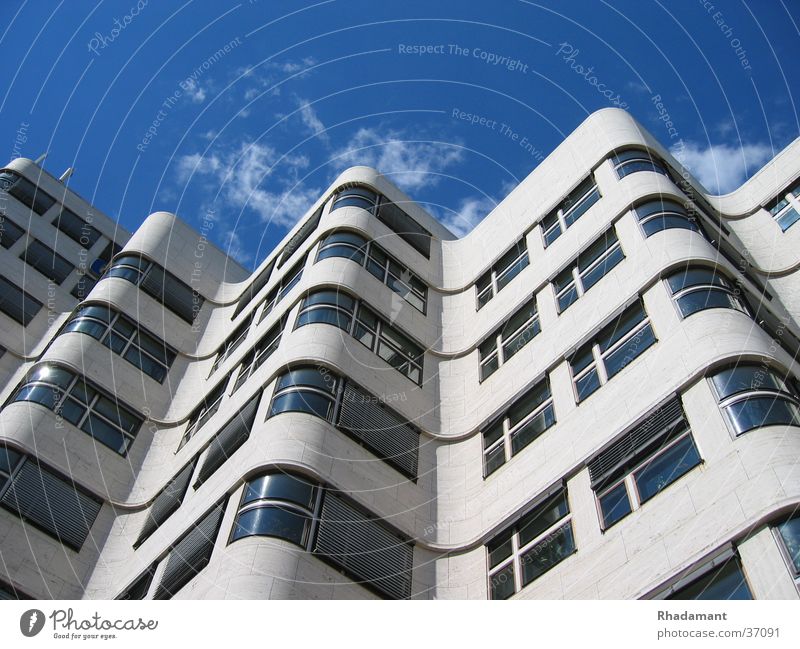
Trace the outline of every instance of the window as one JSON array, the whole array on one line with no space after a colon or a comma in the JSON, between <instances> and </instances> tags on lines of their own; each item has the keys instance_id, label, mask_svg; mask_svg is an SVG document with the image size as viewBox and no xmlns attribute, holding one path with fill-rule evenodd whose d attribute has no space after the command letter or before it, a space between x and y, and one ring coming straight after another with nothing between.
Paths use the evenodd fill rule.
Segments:
<instances>
[{"instance_id":1,"label":"window","mask_svg":"<svg viewBox=\"0 0 800 649\"><path fill-rule=\"evenodd\" d=\"M426 311L427 286L412 273L409 269L395 261L383 248L353 232L340 231L331 234L322 241L317 256L317 261L333 257L341 257L350 259L367 268L370 273L422 313Z\"/></svg>"},{"instance_id":2,"label":"window","mask_svg":"<svg viewBox=\"0 0 800 649\"><path fill-rule=\"evenodd\" d=\"M200 404L195 409L189 417L188 424L180 443L178 449L179 450L198 432L217 411L224 396L230 375L228 374L205 396Z\"/></svg>"},{"instance_id":3,"label":"window","mask_svg":"<svg viewBox=\"0 0 800 649\"><path fill-rule=\"evenodd\" d=\"M194 578L209 562L212 554L224 511L224 505L221 503L216 506L190 529L182 538L171 547L169 553L164 561L164 568L153 598L157 600L169 599Z\"/></svg>"},{"instance_id":4,"label":"window","mask_svg":"<svg viewBox=\"0 0 800 649\"><path fill-rule=\"evenodd\" d=\"M549 495L516 523L499 534L487 544L490 598L494 600L506 599L519 591L576 551L566 490L559 488L554 495Z\"/></svg>"},{"instance_id":5,"label":"window","mask_svg":"<svg viewBox=\"0 0 800 649\"><path fill-rule=\"evenodd\" d=\"M790 377L782 377L776 370L765 365L740 364L720 371L711 376L711 382L722 410L735 435L739 435L759 427L775 425L800 426L800 397Z\"/></svg>"},{"instance_id":6,"label":"window","mask_svg":"<svg viewBox=\"0 0 800 649\"><path fill-rule=\"evenodd\" d=\"M70 210L62 205L59 213L53 221L52 224L65 234L78 243L85 249L90 249L101 236L101 232L95 228L86 221Z\"/></svg>"},{"instance_id":7,"label":"window","mask_svg":"<svg viewBox=\"0 0 800 649\"><path fill-rule=\"evenodd\" d=\"M553 280L559 314L564 311L624 259L625 257L613 227L577 257L570 266L561 271Z\"/></svg>"},{"instance_id":8,"label":"window","mask_svg":"<svg viewBox=\"0 0 800 649\"><path fill-rule=\"evenodd\" d=\"M797 197L800 197L800 182L796 182L792 187L768 204L766 208L777 222L783 231L785 231L800 219L800 202Z\"/></svg>"},{"instance_id":9,"label":"window","mask_svg":"<svg viewBox=\"0 0 800 649\"><path fill-rule=\"evenodd\" d=\"M796 514L794 516L778 524L775 528L782 547L795 580L800 582L800 515Z\"/></svg>"},{"instance_id":10,"label":"window","mask_svg":"<svg viewBox=\"0 0 800 649\"><path fill-rule=\"evenodd\" d=\"M488 426L483 433L484 457L484 476L487 477L542 434L546 430L556 423L553 401L548 378L545 377L516 401L498 420Z\"/></svg>"},{"instance_id":11,"label":"window","mask_svg":"<svg viewBox=\"0 0 800 649\"><path fill-rule=\"evenodd\" d=\"M535 295L505 322L502 328L497 330L479 346L480 380L483 381L496 371L501 364L505 363L541 331Z\"/></svg>"},{"instance_id":12,"label":"window","mask_svg":"<svg viewBox=\"0 0 800 649\"><path fill-rule=\"evenodd\" d=\"M63 478L32 457L4 445L0 445L0 504L6 509L19 516L23 522L28 523L57 539L66 546L79 551L85 541L102 505L101 501L76 485L72 479Z\"/></svg>"},{"instance_id":13,"label":"window","mask_svg":"<svg viewBox=\"0 0 800 649\"><path fill-rule=\"evenodd\" d=\"M331 564L362 585L375 591L386 598L401 599L411 595L411 573L413 565L413 546L385 524L361 509L336 491L298 474L273 469L250 480L245 487L229 543L251 536L263 536L285 540L298 546Z\"/></svg>"},{"instance_id":14,"label":"window","mask_svg":"<svg viewBox=\"0 0 800 649\"><path fill-rule=\"evenodd\" d=\"M261 290L267 285L277 260L273 259L261 270L256 278L245 290L240 297L236 307L231 317L231 320L235 319Z\"/></svg>"},{"instance_id":15,"label":"window","mask_svg":"<svg viewBox=\"0 0 800 649\"><path fill-rule=\"evenodd\" d=\"M341 291L326 290L311 293L303 300L297 322L296 328L313 323L329 324L343 329L400 372L419 385L422 380L424 350L396 328L388 324L362 302Z\"/></svg>"},{"instance_id":16,"label":"window","mask_svg":"<svg viewBox=\"0 0 800 649\"><path fill-rule=\"evenodd\" d=\"M691 230L697 232L702 232L697 219L691 216L684 207L675 201L667 199L649 201L638 206L635 210L638 220L646 237L665 230L674 228Z\"/></svg>"},{"instance_id":17,"label":"window","mask_svg":"<svg viewBox=\"0 0 800 649\"><path fill-rule=\"evenodd\" d=\"M259 319L259 323L263 321L267 315L273 311L275 307L300 281L306 261L306 257L304 257L293 266L281 279L280 283L269 292L263 302L264 306Z\"/></svg>"},{"instance_id":18,"label":"window","mask_svg":"<svg viewBox=\"0 0 800 649\"><path fill-rule=\"evenodd\" d=\"M20 175L16 172L11 170L5 170L0 173L0 190L4 191L18 200L39 215L43 215L56 201L46 193L38 188L35 184Z\"/></svg>"},{"instance_id":19,"label":"window","mask_svg":"<svg viewBox=\"0 0 800 649\"><path fill-rule=\"evenodd\" d=\"M629 364L658 340L657 339L640 299L635 304L628 308L617 318L602 329L595 339L582 346L568 359L574 382L577 402L581 402Z\"/></svg>"},{"instance_id":20,"label":"window","mask_svg":"<svg viewBox=\"0 0 800 649\"><path fill-rule=\"evenodd\" d=\"M579 184L558 206L542 219L541 224L544 246L546 247L553 243L561 234L582 216L593 205L598 201L601 196L592 176L590 175Z\"/></svg>"},{"instance_id":21,"label":"window","mask_svg":"<svg viewBox=\"0 0 800 649\"><path fill-rule=\"evenodd\" d=\"M487 303L529 264L529 260L526 242L524 238L518 242L495 263L490 270L483 274L476 282L477 302L476 310L480 310Z\"/></svg>"},{"instance_id":22,"label":"window","mask_svg":"<svg viewBox=\"0 0 800 649\"><path fill-rule=\"evenodd\" d=\"M7 217L4 212L0 211L0 245L4 248L8 249L21 238L25 231Z\"/></svg>"},{"instance_id":23,"label":"window","mask_svg":"<svg viewBox=\"0 0 800 649\"><path fill-rule=\"evenodd\" d=\"M426 258L430 258L430 241L432 237L431 233L407 214L396 204L366 186L351 186L339 190L334 196L331 211L344 207L358 207L371 213Z\"/></svg>"},{"instance_id":24,"label":"window","mask_svg":"<svg viewBox=\"0 0 800 649\"><path fill-rule=\"evenodd\" d=\"M259 340L251 351L246 354L239 366L236 380L233 388L233 392L237 391L248 379L271 355L278 348L285 325L285 319L284 318L259 339Z\"/></svg>"},{"instance_id":25,"label":"window","mask_svg":"<svg viewBox=\"0 0 800 649\"><path fill-rule=\"evenodd\" d=\"M257 392L256 396L252 397L235 416L228 421L214 437L206 448L194 485L195 490L212 476L215 471L225 463L248 439L253 426L261 394Z\"/></svg>"},{"instance_id":26,"label":"window","mask_svg":"<svg viewBox=\"0 0 800 649\"><path fill-rule=\"evenodd\" d=\"M419 431L383 401L389 400L376 397L353 382L339 377L325 368L304 366L289 370L278 379L269 412L269 417L286 412L303 412L322 418L334 425L342 432L412 480L416 478L418 466Z\"/></svg>"},{"instance_id":27,"label":"window","mask_svg":"<svg viewBox=\"0 0 800 649\"><path fill-rule=\"evenodd\" d=\"M223 343L218 350L214 362L210 371L209 376L213 374L225 360L231 356L247 337L255 312L252 312L243 322L239 324Z\"/></svg>"},{"instance_id":28,"label":"window","mask_svg":"<svg viewBox=\"0 0 800 649\"><path fill-rule=\"evenodd\" d=\"M186 493L194 470L195 462L193 460L171 479L155 498L146 514L145 520L134 548L138 547L170 517L180 506Z\"/></svg>"},{"instance_id":29,"label":"window","mask_svg":"<svg viewBox=\"0 0 800 649\"><path fill-rule=\"evenodd\" d=\"M697 312L712 308L724 308L733 309L749 315L749 311L738 287L733 287L730 281L724 276L711 268L699 266L693 266L670 274L666 278L668 286L681 314L684 318Z\"/></svg>"},{"instance_id":30,"label":"window","mask_svg":"<svg viewBox=\"0 0 800 649\"><path fill-rule=\"evenodd\" d=\"M0 275L0 310L8 316L26 327L44 305L35 298L9 281L4 277Z\"/></svg>"},{"instance_id":31,"label":"window","mask_svg":"<svg viewBox=\"0 0 800 649\"><path fill-rule=\"evenodd\" d=\"M60 366L48 364L36 367L17 390L13 399L14 402L28 401L37 403L51 410L92 437L97 441L113 450L120 455L125 456L143 422L141 416L119 402L115 396L107 393L84 378Z\"/></svg>"},{"instance_id":32,"label":"window","mask_svg":"<svg viewBox=\"0 0 800 649\"><path fill-rule=\"evenodd\" d=\"M138 286L145 292L169 309L188 323L193 323L194 319L202 306L204 299L199 293L157 264L145 258L131 255L126 255L113 262L106 272L106 277L117 277L128 281Z\"/></svg>"},{"instance_id":33,"label":"window","mask_svg":"<svg viewBox=\"0 0 800 649\"><path fill-rule=\"evenodd\" d=\"M163 382L176 356L176 352L132 320L108 306L90 305L79 309L66 325L62 333L77 332L86 334L91 336L158 382Z\"/></svg>"},{"instance_id":34,"label":"window","mask_svg":"<svg viewBox=\"0 0 800 649\"><path fill-rule=\"evenodd\" d=\"M667 170L662 162L645 150L635 149L629 149L613 156L612 163L619 178L621 179L630 174L642 171L649 171L659 173L663 175L668 176Z\"/></svg>"},{"instance_id":35,"label":"window","mask_svg":"<svg viewBox=\"0 0 800 649\"><path fill-rule=\"evenodd\" d=\"M316 211L297 231L287 243L283 250L280 258L277 264L277 268L280 268L299 248L317 228L320 220L324 205L319 207Z\"/></svg>"},{"instance_id":36,"label":"window","mask_svg":"<svg viewBox=\"0 0 800 649\"><path fill-rule=\"evenodd\" d=\"M588 462L592 488L596 494L602 529L606 530L699 464L701 460L694 442L679 399L673 398L649 414L640 422Z\"/></svg>"},{"instance_id":37,"label":"window","mask_svg":"<svg viewBox=\"0 0 800 649\"><path fill-rule=\"evenodd\" d=\"M250 536L266 536L283 539L305 548L308 542L312 523L321 491L317 486L298 476L285 473L268 473L247 483L240 505L231 536L231 542Z\"/></svg>"},{"instance_id":38,"label":"window","mask_svg":"<svg viewBox=\"0 0 800 649\"><path fill-rule=\"evenodd\" d=\"M74 269L73 265L63 257L37 240L34 239L20 256L24 261L47 278L60 285L71 273Z\"/></svg>"},{"instance_id":39,"label":"window","mask_svg":"<svg viewBox=\"0 0 800 649\"><path fill-rule=\"evenodd\" d=\"M157 567L157 563L153 563L147 570L134 580L134 582L129 586L119 595L114 599L119 600L143 600L147 595Z\"/></svg>"},{"instance_id":40,"label":"window","mask_svg":"<svg viewBox=\"0 0 800 649\"><path fill-rule=\"evenodd\" d=\"M742 571L738 557L734 556L709 570L705 575L686 585L674 590L666 599L675 600L749 600L753 599L752 595Z\"/></svg>"},{"instance_id":41,"label":"window","mask_svg":"<svg viewBox=\"0 0 800 649\"><path fill-rule=\"evenodd\" d=\"M0 579L0 601L11 600L30 600L32 598L13 585Z\"/></svg>"}]
</instances>

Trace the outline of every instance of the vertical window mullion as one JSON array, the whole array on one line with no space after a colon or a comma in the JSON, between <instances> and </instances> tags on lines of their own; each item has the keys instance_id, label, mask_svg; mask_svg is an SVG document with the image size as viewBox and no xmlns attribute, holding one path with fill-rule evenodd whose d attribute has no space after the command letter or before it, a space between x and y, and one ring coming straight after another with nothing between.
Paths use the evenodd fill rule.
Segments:
<instances>
[{"instance_id":1,"label":"vertical window mullion","mask_svg":"<svg viewBox=\"0 0 800 649\"><path fill-rule=\"evenodd\" d=\"M572 269L573 282L579 299L581 297L585 294L583 287L582 281L578 267L577 263Z\"/></svg>"},{"instance_id":2,"label":"vertical window mullion","mask_svg":"<svg viewBox=\"0 0 800 649\"><path fill-rule=\"evenodd\" d=\"M518 532L515 530L511 536L512 546L512 564L514 568L514 573L515 593L522 591L522 568L519 550L520 548L519 543Z\"/></svg>"},{"instance_id":3,"label":"vertical window mullion","mask_svg":"<svg viewBox=\"0 0 800 649\"><path fill-rule=\"evenodd\" d=\"M592 345L592 351L594 359L601 385L606 384L609 380L598 342L594 342Z\"/></svg>"},{"instance_id":4,"label":"vertical window mullion","mask_svg":"<svg viewBox=\"0 0 800 649\"><path fill-rule=\"evenodd\" d=\"M509 462L512 457L512 448L510 432L510 423L508 417L503 417L503 441L505 458L505 462Z\"/></svg>"}]
</instances>

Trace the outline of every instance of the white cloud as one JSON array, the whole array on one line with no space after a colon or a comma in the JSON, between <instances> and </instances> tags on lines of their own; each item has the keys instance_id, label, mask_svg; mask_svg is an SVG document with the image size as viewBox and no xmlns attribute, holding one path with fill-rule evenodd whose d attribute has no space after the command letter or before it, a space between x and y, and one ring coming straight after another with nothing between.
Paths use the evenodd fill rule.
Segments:
<instances>
[{"instance_id":1,"label":"white cloud","mask_svg":"<svg viewBox=\"0 0 800 649\"><path fill-rule=\"evenodd\" d=\"M320 195L321 189L314 187L306 187L298 183L300 171L306 168L310 161L304 156L282 156L273 148L265 144L244 142L239 147L220 154L205 155L193 154L183 156L178 160L176 176L179 182L186 182L193 176L201 176L211 179L214 184L209 189L218 194L222 207L238 211L248 208L257 213L262 222L290 229Z\"/></svg>"},{"instance_id":2,"label":"white cloud","mask_svg":"<svg viewBox=\"0 0 800 649\"><path fill-rule=\"evenodd\" d=\"M298 98L298 103L300 110L300 117L309 132L317 136L326 143L330 140L324 124L319 118L316 112L307 100Z\"/></svg>"},{"instance_id":3,"label":"white cloud","mask_svg":"<svg viewBox=\"0 0 800 649\"><path fill-rule=\"evenodd\" d=\"M405 189L411 191L437 184L439 178L437 174L444 173L447 168L463 159L463 150L458 146L445 143L412 139L397 131L390 130L385 132L367 128L360 128L350 140L347 147L333 154L344 166L357 165L372 166L385 175L390 176L395 183Z\"/></svg>"},{"instance_id":4,"label":"white cloud","mask_svg":"<svg viewBox=\"0 0 800 649\"><path fill-rule=\"evenodd\" d=\"M206 91L195 79L189 78L182 84L182 88L186 95L190 98L193 103L202 103L206 97Z\"/></svg>"},{"instance_id":5,"label":"white cloud","mask_svg":"<svg viewBox=\"0 0 800 649\"><path fill-rule=\"evenodd\" d=\"M722 144L713 144L706 146L688 141L682 145L675 145L670 150L674 157L692 172L709 191L716 194L725 194L739 187L745 179L774 156L773 148L767 144L755 143L738 145Z\"/></svg>"},{"instance_id":6,"label":"white cloud","mask_svg":"<svg viewBox=\"0 0 800 649\"><path fill-rule=\"evenodd\" d=\"M497 206L497 201L489 196L481 196L479 197L469 197L462 199L457 209L450 211L447 214L437 217L445 226L458 237L462 237L467 234L491 212Z\"/></svg>"}]
</instances>

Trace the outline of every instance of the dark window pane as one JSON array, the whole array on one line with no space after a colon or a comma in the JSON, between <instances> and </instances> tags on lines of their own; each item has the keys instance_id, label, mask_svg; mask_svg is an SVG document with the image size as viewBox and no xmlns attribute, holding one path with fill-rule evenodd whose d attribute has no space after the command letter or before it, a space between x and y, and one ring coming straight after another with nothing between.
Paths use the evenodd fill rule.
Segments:
<instances>
[{"instance_id":1,"label":"dark window pane","mask_svg":"<svg viewBox=\"0 0 800 649\"><path fill-rule=\"evenodd\" d=\"M793 564L796 573L800 574L800 516L796 516L778 525L778 530Z\"/></svg>"},{"instance_id":2,"label":"dark window pane","mask_svg":"<svg viewBox=\"0 0 800 649\"><path fill-rule=\"evenodd\" d=\"M345 331L349 331L353 317L335 308L314 308L303 312L298 316L297 327L301 327L313 323L328 324L333 325Z\"/></svg>"},{"instance_id":3,"label":"dark window pane","mask_svg":"<svg viewBox=\"0 0 800 649\"><path fill-rule=\"evenodd\" d=\"M505 452L504 447L502 444L485 454L485 474L488 476L502 466L505 462Z\"/></svg>"},{"instance_id":4,"label":"dark window pane","mask_svg":"<svg viewBox=\"0 0 800 649\"><path fill-rule=\"evenodd\" d=\"M621 248L617 247L594 268L582 276L582 281L584 290L588 290L610 271L620 262L625 258Z\"/></svg>"},{"instance_id":5,"label":"dark window pane","mask_svg":"<svg viewBox=\"0 0 800 649\"><path fill-rule=\"evenodd\" d=\"M708 575L672 594L668 599L681 600L750 600L752 596L743 574L736 560L731 558L721 568L715 569Z\"/></svg>"},{"instance_id":6,"label":"dark window pane","mask_svg":"<svg viewBox=\"0 0 800 649\"><path fill-rule=\"evenodd\" d=\"M533 441L547 429L555 423L555 414L551 404L541 412L512 434L511 440L512 446L512 454L515 454Z\"/></svg>"},{"instance_id":7,"label":"dark window pane","mask_svg":"<svg viewBox=\"0 0 800 649\"><path fill-rule=\"evenodd\" d=\"M763 397L749 397L725 407L736 430L736 434L741 434L755 428L772 425L787 425L800 426L800 412L795 404L783 398L765 396Z\"/></svg>"},{"instance_id":8,"label":"dark window pane","mask_svg":"<svg viewBox=\"0 0 800 649\"><path fill-rule=\"evenodd\" d=\"M120 454L124 455L127 449L128 441L126 437L116 428L104 420L91 413L82 426L83 430L88 433L98 441Z\"/></svg>"},{"instance_id":9,"label":"dark window pane","mask_svg":"<svg viewBox=\"0 0 800 649\"><path fill-rule=\"evenodd\" d=\"M56 227L82 246L86 249L91 248L101 235L99 231L76 214L70 210L62 206L60 213L53 222Z\"/></svg>"},{"instance_id":10,"label":"dark window pane","mask_svg":"<svg viewBox=\"0 0 800 649\"><path fill-rule=\"evenodd\" d=\"M322 395L307 391L293 391L275 397L272 405L271 414L274 415L285 412L303 412L315 415L324 419L328 419L332 410L332 400Z\"/></svg>"},{"instance_id":11,"label":"dark window pane","mask_svg":"<svg viewBox=\"0 0 800 649\"><path fill-rule=\"evenodd\" d=\"M278 391L285 387L294 386L311 386L333 394L336 387L336 376L323 368L304 367L291 370L282 376L279 380L276 389Z\"/></svg>"},{"instance_id":12,"label":"dark window pane","mask_svg":"<svg viewBox=\"0 0 800 649\"><path fill-rule=\"evenodd\" d=\"M634 335L630 339L604 358L607 375L609 379L618 373L647 349L656 342L655 336L651 326L648 324Z\"/></svg>"},{"instance_id":13,"label":"dark window pane","mask_svg":"<svg viewBox=\"0 0 800 649\"><path fill-rule=\"evenodd\" d=\"M39 272L57 284L61 284L71 273L75 269L72 264L54 251L37 240L33 240L21 256L24 261Z\"/></svg>"},{"instance_id":14,"label":"dark window pane","mask_svg":"<svg viewBox=\"0 0 800 649\"><path fill-rule=\"evenodd\" d=\"M234 528L232 541L253 535L275 537L289 541L303 547L309 522L308 517L292 510L271 506L252 509L238 515Z\"/></svg>"},{"instance_id":15,"label":"dark window pane","mask_svg":"<svg viewBox=\"0 0 800 649\"><path fill-rule=\"evenodd\" d=\"M513 595L515 591L514 576L514 567L513 562L490 577L491 598L494 600L503 600Z\"/></svg>"},{"instance_id":16,"label":"dark window pane","mask_svg":"<svg viewBox=\"0 0 800 649\"><path fill-rule=\"evenodd\" d=\"M315 486L296 476L278 473L274 473L260 477L248 483L242 504L246 504L255 500L269 498L289 501L310 509L313 508L315 497Z\"/></svg>"},{"instance_id":17,"label":"dark window pane","mask_svg":"<svg viewBox=\"0 0 800 649\"><path fill-rule=\"evenodd\" d=\"M553 567L574 552L575 548L572 531L571 523L568 523L538 543L521 557L522 576L523 586L527 585Z\"/></svg>"},{"instance_id":18,"label":"dark window pane","mask_svg":"<svg viewBox=\"0 0 800 649\"><path fill-rule=\"evenodd\" d=\"M632 511L624 482L618 485L599 498L600 506L603 518L603 527L608 528Z\"/></svg>"},{"instance_id":19,"label":"dark window pane","mask_svg":"<svg viewBox=\"0 0 800 649\"><path fill-rule=\"evenodd\" d=\"M1 210L0 212L0 246L7 249L11 247L24 233L24 230L11 221Z\"/></svg>"},{"instance_id":20,"label":"dark window pane","mask_svg":"<svg viewBox=\"0 0 800 649\"><path fill-rule=\"evenodd\" d=\"M577 400L579 402L586 398L600 387L599 377L596 369L593 369L575 382L577 391Z\"/></svg>"},{"instance_id":21,"label":"dark window pane","mask_svg":"<svg viewBox=\"0 0 800 649\"><path fill-rule=\"evenodd\" d=\"M652 459L643 467L634 473L634 478L641 503L645 502L700 463L700 458L691 436L685 437L665 451Z\"/></svg>"},{"instance_id":22,"label":"dark window pane","mask_svg":"<svg viewBox=\"0 0 800 649\"><path fill-rule=\"evenodd\" d=\"M731 294L726 291L718 290L707 288L692 290L692 291L678 298L677 302L682 315L686 317L702 310L713 308L723 308L739 310L743 310L739 302Z\"/></svg>"},{"instance_id":23,"label":"dark window pane","mask_svg":"<svg viewBox=\"0 0 800 649\"><path fill-rule=\"evenodd\" d=\"M569 511L566 494L565 492L560 492L525 516L518 524L519 540L520 547L525 546L566 515Z\"/></svg>"},{"instance_id":24,"label":"dark window pane","mask_svg":"<svg viewBox=\"0 0 800 649\"><path fill-rule=\"evenodd\" d=\"M487 548L489 555L489 561L490 569L501 563L506 559L512 555L512 531L506 531L488 543Z\"/></svg>"},{"instance_id":25,"label":"dark window pane","mask_svg":"<svg viewBox=\"0 0 800 649\"><path fill-rule=\"evenodd\" d=\"M772 390L781 391L786 390L783 381L768 368L751 365L740 365L723 370L712 377L712 381L719 395L723 398L743 392L758 390Z\"/></svg>"}]
</instances>

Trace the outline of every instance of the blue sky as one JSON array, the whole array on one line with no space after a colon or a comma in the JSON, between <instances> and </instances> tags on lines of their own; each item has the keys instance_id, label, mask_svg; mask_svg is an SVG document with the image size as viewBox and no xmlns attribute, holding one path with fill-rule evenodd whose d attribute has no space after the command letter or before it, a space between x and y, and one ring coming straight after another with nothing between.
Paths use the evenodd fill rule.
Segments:
<instances>
[{"instance_id":1,"label":"blue sky","mask_svg":"<svg viewBox=\"0 0 800 649\"><path fill-rule=\"evenodd\" d=\"M74 166L70 187L132 231L153 210L173 211L197 227L211 220L210 238L251 268L261 261L340 171L354 164L374 165L460 235L468 231L592 111L614 105L627 109L667 147L681 146L681 158L710 190L727 193L800 134L794 88L800 87L800 3L795 1L685 0L680 2L629 0L554 2L363 1L359 0L210 2L5 0L0 32L4 65L0 69L0 119L4 157L48 155L44 165L55 176Z\"/></svg>"}]
</instances>

